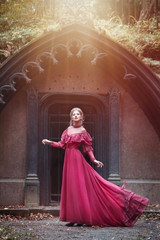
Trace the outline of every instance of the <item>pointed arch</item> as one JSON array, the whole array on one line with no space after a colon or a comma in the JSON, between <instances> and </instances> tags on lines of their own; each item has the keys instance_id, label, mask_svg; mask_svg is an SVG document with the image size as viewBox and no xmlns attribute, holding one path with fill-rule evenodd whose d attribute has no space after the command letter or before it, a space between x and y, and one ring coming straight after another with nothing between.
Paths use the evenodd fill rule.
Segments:
<instances>
[{"instance_id":1,"label":"pointed arch","mask_svg":"<svg viewBox=\"0 0 160 240\"><path fill-rule=\"evenodd\" d=\"M25 47L18 53L9 59L0 69L0 110L2 110L5 106L22 87L34 80L34 74L42 74L47 63L47 59L51 60L53 64L58 64L62 57L86 57L90 64L99 64L104 70L109 72L114 79L130 94L143 110L160 137L160 83L158 79L151 70L147 67L137 58L123 47L108 37L103 35L99 35L96 31L85 26L75 24L77 25L71 25L57 32L50 32L33 41Z\"/></svg>"}]
</instances>

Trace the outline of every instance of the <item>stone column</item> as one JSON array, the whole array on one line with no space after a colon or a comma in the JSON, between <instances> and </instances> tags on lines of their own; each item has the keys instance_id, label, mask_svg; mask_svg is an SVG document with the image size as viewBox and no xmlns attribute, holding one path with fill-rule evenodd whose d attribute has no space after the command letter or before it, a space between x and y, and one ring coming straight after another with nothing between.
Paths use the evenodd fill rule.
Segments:
<instances>
[{"instance_id":1,"label":"stone column","mask_svg":"<svg viewBox=\"0 0 160 240\"><path fill-rule=\"evenodd\" d=\"M29 207L34 206L39 206L39 181L37 173L38 167L38 92L35 90L31 84L27 90L27 176L25 182L25 206Z\"/></svg>"},{"instance_id":2,"label":"stone column","mask_svg":"<svg viewBox=\"0 0 160 240\"><path fill-rule=\"evenodd\" d=\"M119 121L120 103L120 93L118 89L119 88L113 87L109 93L109 176L108 180L116 184L120 184L119 165Z\"/></svg>"}]
</instances>

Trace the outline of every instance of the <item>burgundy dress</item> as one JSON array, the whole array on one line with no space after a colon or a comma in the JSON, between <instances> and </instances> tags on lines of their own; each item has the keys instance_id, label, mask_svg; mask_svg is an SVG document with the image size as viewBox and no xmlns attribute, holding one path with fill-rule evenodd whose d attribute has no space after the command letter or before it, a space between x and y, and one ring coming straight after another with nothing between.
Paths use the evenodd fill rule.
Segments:
<instances>
[{"instance_id":1,"label":"burgundy dress","mask_svg":"<svg viewBox=\"0 0 160 240\"><path fill-rule=\"evenodd\" d=\"M148 202L148 199L135 194L129 190L124 189L124 185L121 187L111 183L101 177L87 162L78 148L83 144L83 151L86 152L93 151L92 146L92 141L91 137L87 131L81 133L77 133L69 135L67 129L62 133L61 141L57 143L53 142L51 145L55 147L59 147L65 149L65 155L63 171L63 177L61 194L60 213L60 221L72 222L80 224L104 226L132 226L137 220L144 210Z\"/></svg>"}]
</instances>

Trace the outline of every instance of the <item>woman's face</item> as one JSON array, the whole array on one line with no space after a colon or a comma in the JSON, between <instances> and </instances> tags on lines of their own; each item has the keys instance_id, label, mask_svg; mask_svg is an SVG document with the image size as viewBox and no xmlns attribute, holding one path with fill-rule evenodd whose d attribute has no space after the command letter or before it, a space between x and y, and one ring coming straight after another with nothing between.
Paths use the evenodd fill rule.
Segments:
<instances>
[{"instance_id":1,"label":"woman's face","mask_svg":"<svg viewBox=\"0 0 160 240\"><path fill-rule=\"evenodd\" d=\"M73 111L71 118L72 121L74 122L78 122L82 120L82 116L79 111L75 110L76 111Z\"/></svg>"}]
</instances>

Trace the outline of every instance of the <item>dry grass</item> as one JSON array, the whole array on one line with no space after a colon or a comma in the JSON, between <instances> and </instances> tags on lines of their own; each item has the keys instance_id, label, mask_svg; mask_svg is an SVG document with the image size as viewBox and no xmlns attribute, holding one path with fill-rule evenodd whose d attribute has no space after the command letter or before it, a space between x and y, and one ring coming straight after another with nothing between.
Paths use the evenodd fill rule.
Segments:
<instances>
[{"instance_id":1,"label":"dry grass","mask_svg":"<svg viewBox=\"0 0 160 240\"><path fill-rule=\"evenodd\" d=\"M103 20L101 20L95 21L95 27L97 31L103 34L106 34L126 48L138 57L155 72L158 77L160 77L160 30L153 27L156 26L148 23L152 23L150 19L146 23L142 22L136 22L136 24L132 25L123 25L121 21L122 20L118 18L115 20L115 18L114 18L107 21Z\"/></svg>"}]
</instances>

